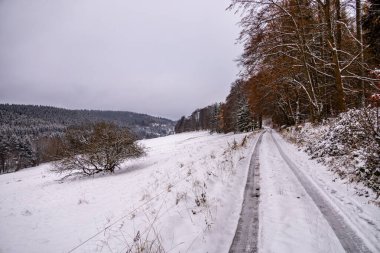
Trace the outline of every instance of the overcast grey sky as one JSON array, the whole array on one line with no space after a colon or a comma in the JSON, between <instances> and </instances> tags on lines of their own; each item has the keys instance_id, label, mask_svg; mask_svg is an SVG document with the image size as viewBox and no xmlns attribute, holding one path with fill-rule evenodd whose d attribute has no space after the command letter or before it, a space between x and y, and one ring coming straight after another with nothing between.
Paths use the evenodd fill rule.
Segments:
<instances>
[{"instance_id":1,"label":"overcast grey sky","mask_svg":"<svg viewBox=\"0 0 380 253\"><path fill-rule=\"evenodd\" d=\"M236 78L238 71L235 60L241 52L241 47L235 44L239 31L237 24L239 17L226 10L229 0L147 0L143 1L121 0L0 0L0 103L42 104L74 109L94 109L125 110L139 112L176 119L183 115L191 113L195 109L216 102L223 101L228 93L230 85Z\"/></svg>"}]
</instances>

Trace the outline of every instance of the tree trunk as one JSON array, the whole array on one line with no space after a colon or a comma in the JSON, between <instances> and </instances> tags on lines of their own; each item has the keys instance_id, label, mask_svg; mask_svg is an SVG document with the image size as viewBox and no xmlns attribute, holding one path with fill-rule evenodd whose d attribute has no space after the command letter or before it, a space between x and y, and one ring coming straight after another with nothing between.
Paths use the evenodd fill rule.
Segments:
<instances>
[{"instance_id":1,"label":"tree trunk","mask_svg":"<svg viewBox=\"0 0 380 253\"><path fill-rule=\"evenodd\" d=\"M340 69L339 56L338 52L337 43L335 39L333 31L334 31L333 25L330 17L331 11L330 4L330 0L326 0L324 5L325 17L327 25L328 35L328 42L331 49L331 53L332 59L334 66L334 76L336 89L337 93L336 100L336 105L339 112L343 112L346 111L346 107L345 96L343 86L343 82Z\"/></svg>"},{"instance_id":2,"label":"tree trunk","mask_svg":"<svg viewBox=\"0 0 380 253\"><path fill-rule=\"evenodd\" d=\"M335 0L335 4L336 18L336 30L337 28L336 35L336 46L338 50L341 50L342 38L342 26L340 22L341 22L341 5L340 0ZM338 53L339 55L339 52Z\"/></svg>"},{"instance_id":3,"label":"tree trunk","mask_svg":"<svg viewBox=\"0 0 380 253\"><path fill-rule=\"evenodd\" d=\"M362 28L361 21L362 17L361 12L362 11L361 6L361 1L359 0L355 0L356 6L356 35L357 39L360 43L359 48L360 51L361 49L361 54L360 56L362 64L364 62L363 45ZM362 98L362 107L365 107L366 87L365 86L364 80L361 80ZM360 76L364 76L364 70L362 66L360 66Z\"/></svg>"}]
</instances>

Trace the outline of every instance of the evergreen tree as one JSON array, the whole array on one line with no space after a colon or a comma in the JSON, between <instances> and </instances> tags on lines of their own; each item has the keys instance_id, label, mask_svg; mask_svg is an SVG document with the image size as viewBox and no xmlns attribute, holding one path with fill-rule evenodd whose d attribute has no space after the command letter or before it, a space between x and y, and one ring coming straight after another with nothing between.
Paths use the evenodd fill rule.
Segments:
<instances>
[{"instance_id":1,"label":"evergreen tree","mask_svg":"<svg viewBox=\"0 0 380 253\"><path fill-rule=\"evenodd\" d=\"M220 106L216 103L213 105L212 105L210 109L211 113L210 131L212 133L216 132L220 132L219 123Z\"/></svg>"},{"instance_id":2,"label":"evergreen tree","mask_svg":"<svg viewBox=\"0 0 380 253\"><path fill-rule=\"evenodd\" d=\"M253 121L247 100L243 97L241 102L240 103L240 107L237 113L237 130L240 132L245 132L253 130L254 124L253 126Z\"/></svg>"}]
</instances>

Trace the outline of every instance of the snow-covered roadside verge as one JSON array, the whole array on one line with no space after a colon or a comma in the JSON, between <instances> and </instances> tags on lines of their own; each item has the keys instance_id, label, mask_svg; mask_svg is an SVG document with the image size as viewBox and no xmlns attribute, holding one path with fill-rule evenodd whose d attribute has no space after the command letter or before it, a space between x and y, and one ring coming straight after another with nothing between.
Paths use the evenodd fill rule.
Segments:
<instances>
[{"instance_id":1,"label":"snow-covered roadside verge","mask_svg":"<svg viewBox=\"0 0 380 253\"><path fill-rule=\"evenodd\" d=\"M227 252L234 235L240 212L250 157L255 140L253 136L247 139L245 147L240 146L247 134L233 135L210 135L206 132L195 132L142 141L141 143L146 146L148 155L143 158L125 163L122 169L113 175L72 181L58 182L59 176L49 172L51 165L47 164L15 173L0 176L0 252L68 252L74 248L74 252L123 252L137 246L150 246L176 252Z\"/></svg>"},{"instance_id":2,"label":"snow-covered roadside verge","mask_svg":"<svg viewBox=\"0 0 380 253\"><path fill-rule=\"evenodd\" d=\"M328 119L318 125L312 125L308 123L300 126L287 128L282 131L283 136L297 144L314 159L326 165L340 177L350 182L354 182L359 195L364 195L372 199L374 204L380 205L380 132L376 130L376 111L372 109L353 110L341 114L336 118Z\"/></svg>"},{"instance_id":3,"label":"snow-covered roadside verge","mask_svg":"<svg viewBox=\"0 0 380 253\"><path fill-rule=\"evenodd\" d=\"M380 252L380 208L372 204L370 200L364 196L360 196L356 194L357 190L355 185L343 180L337 178L337 175L323 165L318 163L314 160L310 160L310 157L305 152L299 151L296 146L287 142L278 135L280 134L274 133L274 136L278 142L282 145L287 152L287 155L308 178L322 193L331 204L350 226L362 239L373 252Z\"/></svg>"}]
</instances>

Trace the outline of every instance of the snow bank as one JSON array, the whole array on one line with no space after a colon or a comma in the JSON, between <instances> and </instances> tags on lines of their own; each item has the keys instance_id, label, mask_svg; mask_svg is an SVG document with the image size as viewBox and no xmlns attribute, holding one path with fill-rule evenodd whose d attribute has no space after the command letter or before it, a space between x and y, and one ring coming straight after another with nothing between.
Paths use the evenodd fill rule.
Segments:
<instances>
[{"instance_id":1,"label":"snow bank","mask_svg":"<svg viewBox=\"0 0 380 253\"><path fill-rule=\"evenodd\" d=\"M346 178L351 182L361 182L375 193L378 199L380 192L380 133L375 131L375 126L376 112L373 110L351 110L341 114L336 118L328 120L317 126L313 126L310 124L293 128L286 129L283 133L287 138L297 143L314 159L328 166L342 178ZM357 193L369 196L369 191L363 189Z\"/></svg>"}]
</instances>

